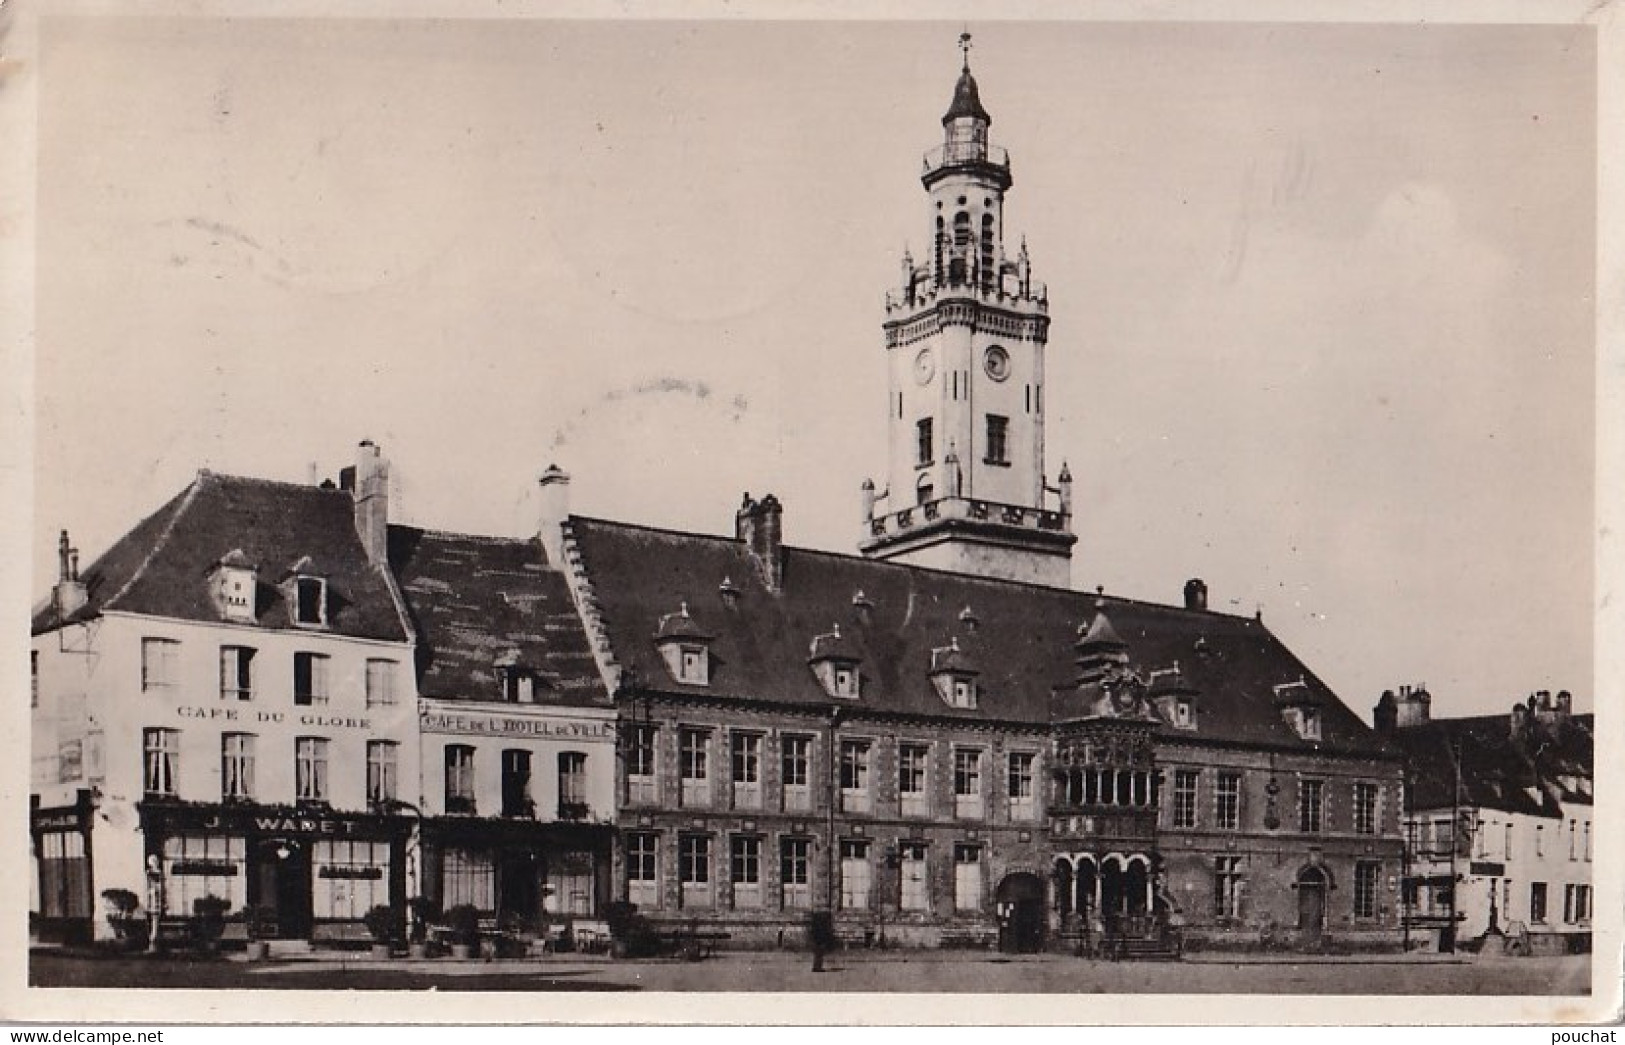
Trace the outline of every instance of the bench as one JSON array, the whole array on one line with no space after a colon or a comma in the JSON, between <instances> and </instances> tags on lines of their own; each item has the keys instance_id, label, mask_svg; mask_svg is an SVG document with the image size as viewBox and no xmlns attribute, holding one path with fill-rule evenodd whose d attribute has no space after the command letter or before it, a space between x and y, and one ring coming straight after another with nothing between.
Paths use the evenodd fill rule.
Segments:
<instances>
[{"instance_id":1,"label":"bench","mask_svg":"<svg viewBox=\"0 0 1625 1045\"><path fill-rule=\"evenodd\" d=\"M312 944L329 944L345 947L361 945L369 945L373 942L371 934L363 923L351 921L317 923L313 928L311 938Z\"/></svg>"},{"instance_id":2,"label":"bench","mask_svg":"<svg viewBox=\"0 0 1625 1045\"><path fill-rule=\"evenodd\" d=\"M731 938L728 932L688 929L662 931L657 934L663 949L688 961L699 961L711 956L715 951L716 945Z\"/></svg>"}]
</instances>

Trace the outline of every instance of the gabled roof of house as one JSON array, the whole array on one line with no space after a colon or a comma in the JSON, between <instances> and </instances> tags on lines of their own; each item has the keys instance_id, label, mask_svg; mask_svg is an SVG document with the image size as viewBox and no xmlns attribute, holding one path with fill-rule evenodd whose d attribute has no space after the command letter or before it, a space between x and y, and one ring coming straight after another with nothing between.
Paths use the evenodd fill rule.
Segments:
<instances>
[{"instance_id":1,"label":"gabled roof of house","mask_svg":"<svg viewBox=\"0 0 1625 1045\"><path fill-rule=\"evenodd\" d=\"M1564 780L1591 781L1593 774L1593 715L1574 715L1548 722L1531 721L1520 739L1513 736L1510 716L1504 714L1435 720L1393 730L1393 738L1402 746L1413 772L1411 806L1414 810L1449 809L1454 803L1547 818L1560 816L1563 801L1592 802L1589 793L1568 787Z\"/></svg>"},{"instance_id":2,"label":"gabled roof of house","mask_svg":"<svg viewBox=\"0 0 1625 1045\"><path fill-rule=\"evenodd\" d=\"M30 627L35 634L114 611L202 622L219 622L224 619L209 590L209 573L233 552L258 568L257 624L270 629L309 630L295 624L284 592L276 582L304 557L321 563L328 579L328 633L395 641L406 641L410 633L396 606L383 571L370 563L355 529L353 501L349 493L332 489L200 471L191 485L119 539L80 575L89 596L85 606L62 619L49 601L35 613Z\"/></svg>"},{"instance_id":3,"label":"gabled roof of house","mask_svg":"<svg viewBox=\"0 0 1625 1045\"><path fill-rule=\"evenodd\" d=\"M524 669L533 676L537 705L609 708L611 704L564 576L548 566L538 541L452 534L396 525L389 528L389 560L398 580L418 637L417 662L420 695L449 700L502 701L503 694L497 671L498 664Z\"/></svg>"},{"instance_id":4,"label":"gabled roof of house","mask_svg":"<svg viewBox=\"0 0 1625 1045\"><path fill-rule=\"evenodd\" d=\"M1339 700L1259 620L796 548L784 548L782 590L769 591L746 546L739 540L572 517L571 534L614 656L643 688L673 693L766 701L812 711L831 702L806 663L810 641L836 623L860 658L864 695L853 710L1041 726L1050 721L1052 690L1074 685L1078 628L1095 620L1097 600L1128 650L1131 665L1142 671L1179 664L1184 680L1199 693L1198 729L1169 731L1170 738L1243 742L1287 749L1376 754L1390 749ZM696 622L712 634L709 686L684 685L671 677L651 638L661 617L685 602ZM955 641L981 670L977 708L950 708L929 681L933 650ZM1276 707L1273 686L1301 678L1326 698L1320 743L1300 739ZM718 589L726 577L738 592L725 600ZM960 615L972 607L975 627Z\"/></svg>"}]
</instances>

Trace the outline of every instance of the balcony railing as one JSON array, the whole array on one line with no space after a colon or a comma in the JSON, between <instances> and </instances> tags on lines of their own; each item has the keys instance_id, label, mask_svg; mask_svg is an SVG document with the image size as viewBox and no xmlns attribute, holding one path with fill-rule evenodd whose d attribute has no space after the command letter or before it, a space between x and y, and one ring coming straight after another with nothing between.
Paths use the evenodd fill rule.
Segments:
<instances>
[{"instance_id":1,"label":"balcony railing","mask_svg":"<svg viewBox=\"0 0 1625 1045\"><path fill-rule=\"evenodd\" d=\"M984 163L1009 171L1010 163L1007 151L1001 147L979 142L953 142L931 149L925 153L922 163L922 175L927 175L943 168L979 163Z\"/></svg>"},{"instance_id":2,"label":"balcony railing","mask_svg":"<svg viewBox=\"0 0 1625 1045\"><path fill-rule=\"evenodd\" d=\"M940 519L960 519L995 522L1019 528L1060 533L1067 533L1069 515L1058 510L1002 504L978 499L947 497L929 501L870 519L870 536L878 537L905 532L917 526L934 522Z\"/></svg>"}]
</instances>

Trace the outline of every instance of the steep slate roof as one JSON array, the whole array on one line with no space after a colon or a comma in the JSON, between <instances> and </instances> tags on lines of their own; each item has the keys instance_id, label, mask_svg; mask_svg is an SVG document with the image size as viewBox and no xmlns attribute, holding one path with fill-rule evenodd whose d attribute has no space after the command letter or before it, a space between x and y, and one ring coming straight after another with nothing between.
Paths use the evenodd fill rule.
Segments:
<instances>
[{"instance_id":1,"label":"steep slate roof","mask_svg":"<svg viewBox=\"0 0 1625 1045\"><path fill-rule=\"evenodd\" d=\"M1562 801L1592 802L1590 797L1565 789L1560 778L1579 777L1589 781L1593 775L1593 715L1575 715L1553 728L1531 721L1524 742L1514 741L1508 714L1436 720L1394 730L1393 737L1404 751L1413 771L1412 809L1447 809L1453 804L1457 751L1460 759L1460 804L1543 817L1560 817Z\"/></svg>"},{"instance_id":2,"label":"steep slate roof","mask_svg":"<svg viewBox=\"0 0 1625 1045\"><path fill-rule=\"evenodd\" d=\"M328 633L403 642L409 636L382 572L370 564L355 529L353 501L349 492L200 471L191 486L138 524L81 573L89 601L64 621L48 603L36 612L31 623L34 635L112 610L202 622L220 622L223 618L209 592L208 574L234 550L258 567L257 618L261 628L309 631L294 624L287 601L275 583L305 556L321 564L329 583Z\"/></svg>"},{"instance_id":3,"label":"steep slate roof","mask_svg":"<svg viewBox=\"0 0 1625 1045\"><path fill-rule=\"evenodd\" d=\"M806 663L810 641L836 624L860 658L865 694L856 706L873 712L1038 725L1049 723L1052 689L1072 685L1078 628L1094 620L1096 594L970 576L797 548L784 548L783 590L770 593L742 541L679 533L573 516L570 526L616 659L647 689L758 700L815 710L831 703ZM1383 742L1300 663L1258 620L1108 597L1100 602L1129 650L1130 662L1143 670L1179 663L1187 683L1199 691L1199 730L1165 730L1165 738L1247 742L1294 750L1315 749L1282 721L1272 686L1302 678L1325 697L1322 750L1369 754L1388 751ZM684 685L672 679L651 638L661 616L686 601L696 622L712 633L710 686ZM931 651L955 639L981 670L978 708L949 708L930 683ZM740 590L731 609L717 592L725 576ZM867 624L851 601L860 588L872 606ZM959 616L968 605L979 622L974 631Z\"/></svg>"},{"instance_id":4,"label":"steep slate roof","mask_svg":"<svg viewBox=\"0 0 1625 1045\"><path fill-rule=\"evenodd\" d=\"M517 652L517 664L536 673L535 697L537 705L609 708L611 704L563 575L547 567L539 542L436 532L396 525L389 528L389 559L399 581L418 637L417 660L420 695L450 700L501 701L503 697L496 671L497 661Z\"/></svg>"}]
</instances>

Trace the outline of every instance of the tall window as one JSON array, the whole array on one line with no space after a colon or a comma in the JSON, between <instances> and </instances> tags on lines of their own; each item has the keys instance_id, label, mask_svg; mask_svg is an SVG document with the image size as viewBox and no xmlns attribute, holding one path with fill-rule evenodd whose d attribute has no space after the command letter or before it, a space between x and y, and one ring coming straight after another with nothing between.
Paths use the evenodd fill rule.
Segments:
<instances>
[{"instance_id":1,"label":"tall window","mask_svg":"<svg viewBox=\"0 0 1625 1045\"><path fill-rule=\"evenodd\" d=\"M222 735L222 761L221 788L223 801L238 801L252 799L254 792L254 736L250 734L228 733Z\"/></svg>"},{"instance_id":2,"label":"tall window","mask_svg":"<svg viewBox=\"0 0 1625 1045\"><path fill-rule=\"evenodd\" d=\"M142 662L142 691L171 687L177 683L176 672L180 643L174 640L159 638L143 638L141 642ZM36 687L37 691L37 650L34 655Z\"/></svg>"},{"instance_id":3,"label":"tall window","mask_svg":"<svg viewBox=\"0 0 1625 1045\"><path fill-rule=\"evenodd\" d=\"M314 577L299 577L296 581L296 622L303 624L321 624L325 622L325 580Z\"/></svg>"},{"instance_id":4,"label":"tall window","mask_svg":"<svg viewBox=\"0 0 1625 1045\"><path fill-rule=\"evenodd\" d=\"M368 741L367 746L367 796L370 803L392 802L397 797L398 769L398 744L390 741Z\"/></svg>"},{"instance_id":5,"label":"tall window","mask_svg":"<svg viewBox=\"0 0 1625 1045\"><path fill-rule=\"evenodd\" d=\"M1568 823L1568 858L1572 861L1577 859L1577 821L1571 818Z\"/></svg>"},{"instance_id":6,"label":"tall window","mask_svg":"<svg viewBox=\"0 0 1625 1045\"><path fill-rule=\"evenodd\" d=\"M869 860L869 842L865 840L841 840L840 845L840 908L847 910L867 909L870 904L871 867Z\"/></svg>"},{"instance_id":7,"label":"tall window","mask_svg":"<svg viewBox=\"0 0 1625 1045\"><path fill-rule=\"evenodd\" d=\"M1356 833L1365 834L1376 834L1378 789L1377 784L1366 782L1356 782L1353 791L1353 825Z\"/></svg>"},{"instance_id":8,"label":"tall window","mask_svg":"<svg viewBox=\"0 0 1625 1045\"><path fill-rule=\"evenodd\" d=\"M1216 826L1222 830L1238 830L1240 822L1241 774L1234 772L1222 772L1217 775L1215 794L1215 804Z\"/></svg>"},{"instance_id":9,"label":"tall window","mask_svg":"<svg viewBox=\"0 0 1625 1045\"><path fill-rule=\"evenodd\" d=\"M1214 915L1219 918L1239 918L1242 914L1240 907L1242 892L1241 856L1216 856L1214 860Z\"/></svg>"},{"instance_id":10,"label":"tall window","mask_svg":"<svg viewBox=\"0 0 1625 1045\"><path fill-rule=\"evenodd\" d=\"M1587 884L1570 884L1565 887L1565 922L1572 924L1581 924L1589 922L1591 915L1591 887Z\"/></svg>"},{"instance_id":11,"label":"tall window","mask_svg":"<svg viewBox=\"0 0 1625 1045\"><path fill-rule=\"evenodd\" d=\"M810 766L812 738L804 736L783 736L781 740L781 775L783 794L783 803L785 811L807 811L811 809Z\"/></svg>"},{"instance_id":12,"label":"tall window","mask_svg":"<svg viewBox=\"0 0 1625 1045\"><path fill-rule=\"evenodd\" d=\"M1591 833L1591 821L1586 821L1583 826L1583 855L1585 861L1592 861Z\"/></svg>"},{"instance_id":13,"label":"tall window","mask_svg":"<svg viewBox=\"0 0 1625 1045\"><path fill-rule=\"evenodd\" d=\"M967 844L956 844L954 848L955 888L955 910L960 911L979 911L982 906L982 877L981 850L979 846Z\"/></svg>"},{"instance_id":14,"label":"tall window","mask_svg":"<svg viewBox=\"0 0 1625 1045\"><path fill-rule=\"evenodd\" d=\"M733 733L730 738L733 802L735 808L748 809L760 808L761 803L761 760L762 738L761 734L745 733Z\"/></svg>"},{"instance_id":15,"label":"tall window","mask_svg":"<svg viewBox=\"0 0 1625 1045\"><path fill-rule=\"evenodd\" d=\"M803 838L782 838L780 844L780 874L782 898L782 906L786 909L807 909L810 905L810 841Z\"/></svg>"},{"instance_id":16,"label":"tall window","mask_svg":"<svg viewBox=\"0 0 1625 1045\"><path fill-rule=\"evenodd\" d=\"M1323 780L1300 780L1299 801L1299 831L1306 833L1318 833L1322 830L1323 814Z\"/></svg>"},{"instance_id":17,"label":"tall window","mask_svg":"<svg viewBox=\"0 0 1625 1045\"><path fill-rule=\"evenodd\" d=\"M326 738L301 737L296 739L296 799L305 802L324 802L329 799L328 776L328 756L329 742Z\"/></svg>"},{"instance_id":18,"label":"tall window","mask_svg":"<svg viewBox=\"0 0 1625 1045\"><path fill-rule=\"evenodd\" d=\"M175 797L178 793L179 748L180 734L178 730L152 728L144 730L144 790L147 797Z\"/></svg>"},{"instance_id":19,"label":"tall window","mask_svg":"<svg viewBox=\"0 0 1625 1045\"><path fill-rule=\"evenodd\" d=\"M482 911L490 911L495 909L495 867L491 852L449 847L442 854L442 903L445 908L466 904L471 905Z\"/></svg>"},{"instance_id":20,"label":"tall window","mask_svg":"<svg viewBox=\"0 0 1625 1045\"><path fill-rule=\"evenodd\" d=\"M840 756L841 809L850 812L867 812L870 808L869 760L871 747L869 741L855 740L841 741Z\"/></svg>"},{"instance_id":21,"label":"tall window","mask_svg":"<svg viewBox=\"0 0 1625 1045\"><path fill-rule=\"evenodd\" d=\"M1355 917L1364 919L1375 918L1377 914L1377 900L1380 871L1380 863L1369 861L1357 861L1355 867L1353 905Z\"/></svg>"},{"instance_id":22,"label":"tall window","mask_svg":"<svg viewBox=\"0 0 1625 1045\"><path fill-rule=\"evenodd\" d=\"M711 837L702 835L684 835L679 838L679 876L684 906L707 906L711 901Z\"/></svg>"},{"instance_id":23,"label":"tall window","mask_svg":"<svg viewBox=\"0 0 1625 1045\"><path fill-rule=\"evenodd\" d=\"M929 816L929 807L927 785L927 771L929 748L918 744L901 744L898 748L898 781L900 805L900 815L910 817Z\"/></svg>"},{"instance_id":24,"label":"tall window","mask_svg":"<svg viewBox=\"0 0 1625 1045\"><path fill-rule=\"evenodd\" d=\"M1029 752L1011 752L1008 757L1007 794L1009 801L1009 815L1011 820L1031 820L1035 814L1034 768L1035 756Z\"/></svg>"},{"instance_id":25,"label":"tall window","mask_svg":"<svg viewBox=\"0 0 1625 1045\"><path fill-rule=\"evenodd\" d=\"M1009 463L1007 443L1008 429L1008 418L989 414L986 418L987 459L986 463L998 465Z\"/></svg>"},{"instance_id":26,"label":"tall window","mask_svg":"<svg viewBox=\"0 0 1625 1045\"><path fill-rule=\"evenodd\" d=\"M476 810L475 800L474 763L475 749L470 745L450 744L444 748L444 787L445 811L449 814L461 814L472 815Z\"/></svg>"},{"instance_id":27,"label":"tall window","mask_svg":"<svg viewBox=\"0 0 1625 1045\"><path fill-rule=\"evenodd\" d=\"M580 752L560 752L557 759L559 806L560 819L571 820L584 819L587 813L586 768L587 754Z\"/></svg>"},{"instance_id":28,"label":"tall window","mask_svg":"<svg viewBox=\"0 0 1625 1045\"><path fill-rule=\"evenodd\" d=\"M922 465L930 464L934 459L933 432L933 418L924 418L917 421L917 464Z\"/></svg>"},{"instance_id":29,"label":"tall window","mask_svg":"<svg viewBox=\"0 0 1625 1045\"><path fill-rule=\"evenodd\" d=\"M1534 856L1539 857L1544 856L1544 826L1539 824L1535 825L1534 842Z\"/></svg>"},{"instance_id":30,"label":"tall window","mask_svg":"<svg viewBox=\"0 0 1625 1045\"><path fill-rule=\"evenodd\" d=\"M927 911L930 906L928 875L927 846L919 842L904 842L899 845L900 905L904 911Z\"/></svg>"},{"instance_id":31,"label":"tall window","mask_svg":"<svg viewBox=\"0 0 1625 1045\"><path fill-rule=\"evenodd\" d=\"M1503 831L1504 835L1504 858L1508 860L1513 859L1514 847L1513 841L1514 833L1514 829L1513 824L1507 823L1504 827Z\"/></svg>"},{"instance_id":32,"label":"tall window","mask_svg":"<svg viewBox=\"0 0 1625 1045\"><path fill-rule=\"evenodd\" d=\"M1178 768L1174 774L1174 785L1172 811L1172 823L1174 828L1192 828L1196 826L1198 771Z\"/></svg>"},{"instance_id":33,"label":"tall window","mask_svg":"<svg viewBox=\"0 0 1625 1045\"><path fill-rule=\"evenodd\" d=\"M658 836L651 832L634 832L626 835L626 851L628 890L628 900L643 909L659 907L658 854Z\"/></svg>"},{"instance_id":34,"label":"tall window","mask_svg":"<svg viewBox=\"0 0 1625 1045\"><path fill-rule=\"evenodd\" d=\"M761 885L761 837L748 835L735 835L730 840L730 879L733 895L733 903L736 908L754 908L762 906Z\"/></svg>"},{"instance_id":35,"label":"tall window","mask_svg":"<svg viewBox=\"0 0 1625 1045\"><path fill-rule=\"evenodd\" d=\"M368 659L366 667L366 703L368 707L394 705L396 701L395 684L397 666L395 661L383 659Z\"/></svg>"},{"instance_id":36,"label":"tall window","mask_svg":"<svg viewBox=\"0 0 1625 1045\"><path fill-rule=\"evenodd\" d=\"M38 707L39 701L39 650L30 650L31 679L31 707Z\"/></svg>"},{"instance_id":37,"label":"tall window","mask_svg":"<svg viewBox=\"0 0 1625 1045\"><path fill-rule=\"evenodd\" d=\"M501 815L505 817L529 819L535 817L535 806L532 794L532 753L525 749L503 749L500 755L501 787Z\"/></svg>"},{"instance_id":38,"label":"tall window","mask_svg":"<svg viewBox=\"0 0 1625 1045\"><path fill-rule=\"evenodd\" d=\"M1530 901L1530 922L1535 923L1545 923L1547 911L1547 882L1535 882L1531 884Z\"/></svg>"},{"instance_id":39,"label":"tall window","mask_svg":"<svg viewBox=\"0 0 1625 1045\"><path fill-rule=\"evenodd\" d=\"M630 802L640 804L651 804L657 801L656 776L656 727L648 725L640 725L630 728L627 757L628 798Z\"/></svg>"},{"instance_id":40,"label":"tall window","mask_svg":"<svg viewBox=\"0 0 1625 1045\"><path fill-rule=\"evenodd\" d=\"M294 704L301 705L326 704L329 698L329 656L307 652L296 652L294 656Z\"/></svg>"},{"instance_id":41,"label":"tall window","mask_svg":"<svg viewBox=\"0 0 1625 1045\"><path fill-rule=\"evenodd\" d=\"M220 653L220 690L222 699L250 700L253 695L253 661L255 652L252 648L237 646L222 646Z\"/></svg>"},{"instance_id":42,"label":"tall window","mask_svg":"<svg viewBox=\"0 0 1625 1045\"><path fill-rule=\"evenodd\" d=\"M982 771L981 767L982 753L979 749L961 749L954 750L954 778L955 816L963 818L981 818L984 814L982 790Z\"/></svg>"},{"instance_id":43,"label":"tall window","mask_svg":"<svg viewBox=\"0 0 1625 1045\"><path fill-rule=\"evenodd\" d=\"M709 775L709 733L703 730L683 729L679 735L679 762L682 805L692 807L709 805L710 800Z\"/></svg>"}]
</instances>

